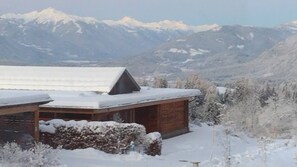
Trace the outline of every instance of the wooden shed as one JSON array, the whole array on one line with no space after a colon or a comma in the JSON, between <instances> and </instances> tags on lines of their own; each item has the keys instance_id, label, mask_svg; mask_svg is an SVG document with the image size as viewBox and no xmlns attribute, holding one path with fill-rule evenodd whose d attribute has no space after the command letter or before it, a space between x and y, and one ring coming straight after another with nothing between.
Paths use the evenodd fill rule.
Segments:
<instances>
[{"instance_id":1,"label":"wooden shed","mask_svg":"<svg viewBox=\"0 0 297 167\"><path fill-rule=\"evenodd\" d=\"M188 101L190 97L200 95L199 90L181 89L170 89L140 88L133 78L125 68L121 67L117 67L113 68L109 67L27 67L5 66L0 66L0 89L24 89L24 90L41 92L49 94L54 101L41 106L40 111L40 119L45 120L56 118L67 120L81 120L104 121L108 121L112 120L131 123L132 122L143 124L146 128L147 132L159 131L165 139L166 138L188 132ZM5 73L1 73L2 70L9 71L10 74Z\"/></svg>"},{"instance_id":2,"label":"wooden shed","mask_svg":"<svg viewBox=\"0 0 297 167\"><path fill-rule=\"evenodd\" d=\"M0 143L10 142L14 141L20 143L18 144L23 144L24 140L36 139L34 140L38 142L38 136L39 132L38 128L39 122L39 105L47 103L51 101L50 97L45 94L40 94L24 92L15 92L13 93L9 91L2 91L1 89L0 94Z\"/></svg>"}]
</instances>

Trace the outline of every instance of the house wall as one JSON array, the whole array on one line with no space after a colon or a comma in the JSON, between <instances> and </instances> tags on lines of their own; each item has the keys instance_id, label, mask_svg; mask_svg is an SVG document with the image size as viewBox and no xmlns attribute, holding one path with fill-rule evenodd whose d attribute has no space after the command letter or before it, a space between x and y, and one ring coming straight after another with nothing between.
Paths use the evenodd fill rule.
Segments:
<instances>
[{"instance_id":1,"label":"house wall","mask_svg":"<svg viewBox=\"0 0 297 167\"><path fill-rule=\"evenodd\" d=\"M53 118L68 120L78 120L101 121L111 121L115 119L115 114L119 113L116 117L120 117L120 121L127 123L133 123L133 122L141 124L145 126L147 133L157 131L161 133L163 138L167 138L182 134L188 132L188 100L180 100L168 101L165 103L158 104L154 104L147 106L142 107L138 107L122 110L120 108L111 112L99 112L94 110L70 109L48 108L40 108L40 119L43 120L55 119Z\"/></svg>"},{"instance_id":2,"label":"house wall","mask_svg":"<svg viewBox=\"0 0 297 167\"><path fill-rule=\"evenodd\" d=\"M178 102L168 103L159 105L159 114L158 119L160 122L159 131L162 135L163 138L167 138L178 135L188 132L188 101L180 101Z\"/></svg>"},{"instance_id":3,"label":"house wall","mask_svg":"<svg viewBox=\"0 0 297 167\"><path fill-rule=\"evenodd\" d=\"M160 132L162 134L163 138L167 138L171 137L185 133L189 131L188 126L188 102L189 101L185 100L184 101L180 101L162 104L145 107L136 108L135 111L135 123L143 124L146 128L147 133L153 132L156 131Z\"/></svg>"}]
</instances>

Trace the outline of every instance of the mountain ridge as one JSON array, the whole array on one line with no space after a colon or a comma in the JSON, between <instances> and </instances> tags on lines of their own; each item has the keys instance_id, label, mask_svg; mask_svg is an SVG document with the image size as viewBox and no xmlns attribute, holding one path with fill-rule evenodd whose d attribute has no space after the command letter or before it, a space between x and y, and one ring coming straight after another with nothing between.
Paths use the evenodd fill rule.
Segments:
<instances>
[{"instance_id":1,"label":"mountain ridge","mask_svg":"<svg viewBox=\"0 0 297 167\"><path fill-rule=\"evenodd\" d=\"M0 16L1 19L21 19L25 21L25 23L32 22L36 22L42 24L52 23L54 24L61 23L65 24L71 22L75 22L80 21L89 24L95 24L102 23L106 24L110 26L124 26L132 28L144 28L157 31L166 30L194 31L195 32L214 30L214 31L220 28L220 25L215 24L192 26L184 24L182 21L169 20L165 20L157 22L144 23L133 18L125 16L121 19L116 21L114 20L104 20L100 21L93 17L81 17L74 15L70 15L63 12L57 10L51 7L39 11L35 11L23 14L18 14L12 13L4 14Z\"/></svg>"}]
</instances>

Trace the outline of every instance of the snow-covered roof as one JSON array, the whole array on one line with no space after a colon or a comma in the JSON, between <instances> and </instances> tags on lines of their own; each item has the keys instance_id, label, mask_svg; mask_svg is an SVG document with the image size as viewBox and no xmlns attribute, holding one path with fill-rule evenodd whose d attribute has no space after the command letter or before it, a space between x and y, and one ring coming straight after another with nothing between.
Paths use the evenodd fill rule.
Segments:
<instances>
[{"instance_id":1,"label":"snow-covered roof","mask_svg":"<svg viewBox=\"0 0 297 167\"><path fill-rule=\"evenodd\" d=\"M38 103L45 103L51 101L53 100L49 97L49 95L43 93L29 92L14 92L2 90L0 90L0 107L12 106L17 105L29 104Z\"/></svg>"},{"instance_id":2,"label":"snow-covered roof","mask_svg":"<svg viewBox=\"0 0 297 167\"><path fill-rule=\"evenodd\" d=\"M166 100L182 98L186 98L194 96L200 95L200 91L191 89L180 89L158 88L142 88L141 91L127 94L113 95L109 95L105 93L103 94L99 94L94 92L90 92L64 91L44 91L40 92L49 94L53 101L47 104L42 105L42 107L66 108L95 109L105 109L133 105L159 101ZM16 90L6 90L12 93L16 92L20 92ZM20 91L25 92L27 91Z\"/></svg>"},{"instance_id":3,"label":"snow-covered roof","mask_svg":"<svg viewBox=\"0 0 297 167\"><path fill-rule=\"evenodd\" d=\"M109 93L126 69L123 67L51 67L29 66L0 66L0 89L32 90L46 90L53 91L87 91L102 92Z\"/></svg>"},{"instance_id":4,"label":"snow-covered roof","mask_svg":"<svg viewBox=\"0 0 297 167\"><path fill-rule=\"evenodd\" d=\"M200 95L200 90L182 89L155 88L142 88L141 91L128 94L114 95L103 94L101 95L91 92L48 92L49 94L54 100L53 102L43 105L48 107L75 108L103 109L118 107L140 104L165 100L181 98L185 98Z\"/></svg>"}]
</instances>

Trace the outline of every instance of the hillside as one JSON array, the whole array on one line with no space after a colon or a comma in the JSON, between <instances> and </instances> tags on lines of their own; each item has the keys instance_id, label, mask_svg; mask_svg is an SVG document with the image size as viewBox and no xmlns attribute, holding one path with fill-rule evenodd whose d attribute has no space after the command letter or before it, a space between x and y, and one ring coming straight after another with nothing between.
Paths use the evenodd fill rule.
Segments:
<instances>
[{"instance_id":1,"label":"hillside","mask_svg":"<svg viewBox=\"0 0 297 167\"><path fill-rule=\"evenodd\" d=\"M246 73L244 66L245 64L254 60L263 52L271 48L278 43L292 34L287 31L279 29L242 26L235 26L223 26L219 29L201 32L171 40L162 44L150 51L131 57L128 62L121 63L124 65L127 64L131 71L136 75L154 75L163 74L171 78L181 77L192 72L198 72L206 78L214 80L222 80L231 78L234 76L239 76ZM144 66L147 68L140 70Z\"/></svg>"},{"instance_id":2,"label":"hillside","mask_svg":"<svg viewBox=\"0 0 297 167\"><path fill-rule=\"evenodd\" d=\"M272 48L266 51L262 54L256 60L247 65L253 69L251 72L255 77L262 78L270 79L287 80L292 79L290 80L295 80L297 75L297 65L296 67L297 61L297 35L293 35L295 36L290 37L284 41L281 42L276 45Z\"/></svg>"}]
</instances>

